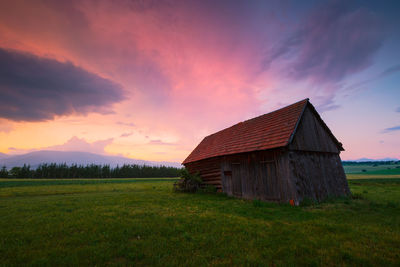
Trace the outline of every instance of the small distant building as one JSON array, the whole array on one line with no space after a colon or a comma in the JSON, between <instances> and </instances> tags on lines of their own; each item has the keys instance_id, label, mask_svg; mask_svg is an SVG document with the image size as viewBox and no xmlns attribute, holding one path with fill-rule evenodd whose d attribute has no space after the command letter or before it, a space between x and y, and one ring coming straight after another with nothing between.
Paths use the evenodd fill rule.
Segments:
<instances>
[{"instance_id":1,"label":"small distant building","mask_svg":"<svg viewBox=\"0 0 400 267\"><path fill-rule=\"evenodd\" d=\"M229 195L249 199L257 199L267 201L300 203L305 197L320 201L329 196L339 196L348 195L350 192L339 154L344 150L342 144L337 140L308 99L301 101L264 115L241 122L204 138L201 142L182 163L191 173L199 173L204 183L215 186L219 190Z\"/></svg>"}]
</instances>

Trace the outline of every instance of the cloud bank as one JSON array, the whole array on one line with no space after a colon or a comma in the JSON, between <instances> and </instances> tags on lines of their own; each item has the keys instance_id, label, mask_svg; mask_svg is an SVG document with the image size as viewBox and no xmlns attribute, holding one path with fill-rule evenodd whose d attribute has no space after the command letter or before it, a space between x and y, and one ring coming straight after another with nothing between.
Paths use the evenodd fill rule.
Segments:
<instances>
[{"instance_id":1,"label":"cloud bank","mask_svg":"<svg viewBox=\"0 0 400 267\"><path fill-rule=\"evenodd\" d=\"M51 59L39 57L32 54L10 50L0 49L0 117L11 120L18 121L40 121L53 119L56 116L75 114L85 114L89 112L98 112L103 113L110 112L109 105L123 100L122 88L114 82L87 71L68 62L61 62Z\"/></svg>"},{"instance_id":2,"label":"cloud bank","mask_svg":"<svg viewBox=\"0 0 400 267\"><path fill-rule=\"evenodd\" d=\"M83 138L78 137L74 136L64 143L65 144L51 146L34 149L22 149L13 147L9 147L8 149L11 155L15 155L27 153L41 150L56 151L69 151L88 152L98 154L107 154L105 148L112 143L114 139L112 138L91 142L87 141Z\"/></svg>"},{"instance_id":3,"label":"cloud bank","mask_svg":"<svg viewBox=\"0 0 400 267\"><path fill-rule=\"evenodd\" d=\"M301 22L297 30L293 32L287 40L277 46L266 60L267 64L279 59L288 60L290 64L288 75L294 79L309 79L314 82L322 83L333 82L335 83L340 81L346 76L362 70L368 67L372 64L372 57L382 44L383 36L382 26L375 14L367 9L361 8L353 9L350 2L340 2L336 1L327 4L321 5L310 12L308 16Z\"/></svg>"},{"instance_id":4,"label":"cloud bank","mask_svg":"<svg viewBox=\"0 0 400 267\"><path fill-rule=\"evenodd\" d=\"M363 7L355 7L351 1L331 1L319 4L308 12L306 16L299 20L298 26L292 31L287 32L287 36L283 40L279 40L265 54L263 66L267 71L274 71L287 82L279 87L296 87L295 83L302 83L306 89L298 90L295 94L302 92L313 100L318 107L320 111L331 110L340 107L335 102L334 98L343 88L345 79L368 68L373 65L375 55L382 46L385 35L384 28L379 17L372 11ZM395 68L388 70L390 73L398 70Z\"/></svg>"}]
</instances>

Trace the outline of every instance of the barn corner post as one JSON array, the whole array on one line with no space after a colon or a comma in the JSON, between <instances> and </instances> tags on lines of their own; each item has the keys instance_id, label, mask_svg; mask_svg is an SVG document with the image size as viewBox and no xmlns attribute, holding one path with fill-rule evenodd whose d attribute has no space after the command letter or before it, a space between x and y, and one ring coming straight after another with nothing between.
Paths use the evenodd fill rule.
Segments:
<instances>
[{"instance_id":1,"label":"barn corner post","mask_svg":"<svg viewBox=\"0 0 400 267\"><path fill-rule=\"evenodd\" d=\"M299 205L304 198L310 198L320 201L331 195L345 195L350 193L339 155L343 148L319 115L307 98L296 103L272 112L234 125L204 138L185 160L182 164L192 172L199 172L205 184L210 184L229 195L243 198L277 202L284 202Z\"/></svg>"}]
</instances>

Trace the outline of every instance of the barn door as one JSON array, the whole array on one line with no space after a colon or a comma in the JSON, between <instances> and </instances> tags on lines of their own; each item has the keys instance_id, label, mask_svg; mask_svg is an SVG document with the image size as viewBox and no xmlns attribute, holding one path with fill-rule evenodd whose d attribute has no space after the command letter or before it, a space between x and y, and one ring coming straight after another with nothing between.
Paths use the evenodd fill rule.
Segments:
<instances>
[{"instance_id":1,"label":"barn door","mask_svg":"<svg viewBox=\"0 0 400 267\"><path fill-rule=\"evenodd\" d=\"M242 195L242 184L241 179L240 164L238 163L232 163L232 192L233 196L241 197Z\"/></svg>"},{"instance_id":2,"label":"barn door","mask_svg":"<svg viewBox=\"0 0 400 267\"><path fill-rule=\"evenodd\" d=\"M228 194L228 195L232 195L232 171L224 171L224 192Z\"/></svg>"},{"instance_id":3,"label":"barn door","mask_svg":"<svg viewBox=\"0 0 400 267\"><path fill-rule=\"evenodd\" d=\"M280 200L280 184L277 176L275 163L272 159L271 161L266 161L262 162L263 166L263 173L266 189L265 187L266 196L265 196L267 200L277 201Z\"/></svg>"}]
</instances>

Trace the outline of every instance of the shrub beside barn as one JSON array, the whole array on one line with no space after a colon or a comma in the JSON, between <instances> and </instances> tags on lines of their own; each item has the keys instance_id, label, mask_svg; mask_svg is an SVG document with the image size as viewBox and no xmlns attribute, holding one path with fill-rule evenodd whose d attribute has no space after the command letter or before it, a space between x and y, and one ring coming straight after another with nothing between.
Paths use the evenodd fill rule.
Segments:
<instances>
[{"instance_id":1,"label":"shrub beside barn","mask_svg":"<svg viewBox=\"0 0 400 267\"><path fill-rule=\"evenodd\" d=\"M306 99L275 111L234 125L204 138L201 142L184 161L183 165L192 173L199 173L204 183L214 185L217 189L230 195L247 199L258 199L266 201L300 203L303 199L308 198L320 201L329 196L341 196L350 194L346 178L340 158L340 152L344 150L342 144L337 140L308 99Z\"/></svg>"}]
</instances>

